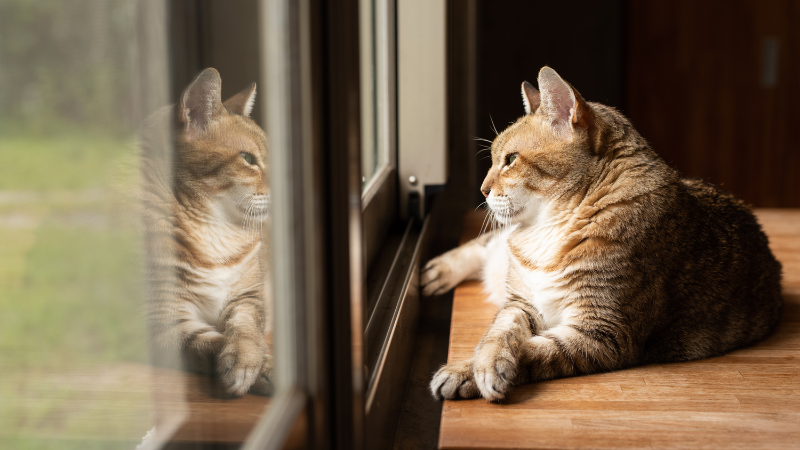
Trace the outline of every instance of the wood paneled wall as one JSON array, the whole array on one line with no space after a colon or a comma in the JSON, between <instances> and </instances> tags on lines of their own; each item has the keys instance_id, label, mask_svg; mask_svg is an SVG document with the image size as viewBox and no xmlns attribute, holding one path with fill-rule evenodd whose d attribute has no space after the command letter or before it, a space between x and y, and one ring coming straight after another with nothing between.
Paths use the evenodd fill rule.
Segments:
<instances>
[{"instance_id":1,"label":"wood paneled wall","mask_svg":"<svg viewBox=\"0 0 800 450\"><path fill-rule=\"evenodd\" d=\"M758 0L739 1L717 0L660 0L656 1L630 1L628 5L628 33L627 112L636 127L663 157L687 176L702 178L720 186L759 207L800 207L800 113L800 2L792 0ZM770 68L770 46L777 51L775 64ZM775 70L772 82L768 79L770 69Z\"/></svg>"}]
</instances>

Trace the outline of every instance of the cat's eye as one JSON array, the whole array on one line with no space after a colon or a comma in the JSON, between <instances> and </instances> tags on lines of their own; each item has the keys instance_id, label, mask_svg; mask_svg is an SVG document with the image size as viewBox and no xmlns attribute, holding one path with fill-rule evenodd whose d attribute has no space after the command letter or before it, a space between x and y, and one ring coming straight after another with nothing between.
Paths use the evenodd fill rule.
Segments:
<instances>
[{"instance_id":1,"label":"cat's eye","mask_svg":"<svg viewBox=\"0 0 800 450\"><path fill-rule=\"evenodd\" d=\"M247 163L252 165L256 163L256 160L255 156L249 153L245 152L241 152L240 154L241 156Z\"/></svg>"},{"instance_id":2,"label":"cat's eye","mask_svg":"<svg viewBox=\"0 0 800 450\"><path fill-rule=\"evenodd\" d=\"M506 160L506 165L510 165L511 164L517 159L518 155L518 153L515 153L507 155Z\"/></svg>"}]
</instances>

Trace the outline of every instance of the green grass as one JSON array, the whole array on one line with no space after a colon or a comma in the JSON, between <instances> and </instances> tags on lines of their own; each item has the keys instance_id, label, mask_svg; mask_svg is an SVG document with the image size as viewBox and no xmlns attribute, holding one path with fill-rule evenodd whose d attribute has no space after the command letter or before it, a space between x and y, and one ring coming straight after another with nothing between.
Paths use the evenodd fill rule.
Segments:
<instances>
[{"instance_id":1,"label":"green grass","mask_svg":"<svg viewBox=\"0 0 800 450\"><path fill-rule=\"evenodd\" d=\"M133 139L123 139L109 135L71 132L38 136L27 134L11 134L4 132L0 142L0 190L81 190L91 188L102 187L108 175L116 170L115 166L135 153Z\"/></svg>"},{"instance_id":2,"label":"green grass","mask_svg":"<svg viewBox=\"0 0 800 450\"><path fill-rule=\"evenodd\" d=\"M81 364L94 362L145 361L145 342L139 274L140 270L136 233L48 223L39 226L25 255L15 255L14 260L24 259L24 267L7 264L4 278L11 281L0 288L0 309L7 312L0 317L0 347L7 358L11 357L18 367L58 367L64 364ZM30 236L24 236L18 249L24 251ZM17 230L8 230L12 236L26 234Z\"/></svg>"},{"instance_id":3,"label":"green grass","mask_svg":"<svg viewBox=\"0 0 800 450\"><path fill-rule=\"evenodd\" d=\"M152 425L149 387L133 369L147 360L141 269L141 244L135 216L136 205L129 191L135 184L135 150L132 139L73 132L56 135L40 136L20 134L0 137L0 448L40 449L57 448L132 448Z\"/></svg>"},{"instance_id":4,"label":"green grass","mask_svg":"<svg viewBox=\"0 0 800 450\"><path fill-rule=\"evenodd\" d=\"M119 441L97 440L61 439L52 439L37 437L22 437L6 438L0 437L0 448L6 449L23 450L129 450L133 449L138 445L138 441Z\"/></svg>"}]
</instances>

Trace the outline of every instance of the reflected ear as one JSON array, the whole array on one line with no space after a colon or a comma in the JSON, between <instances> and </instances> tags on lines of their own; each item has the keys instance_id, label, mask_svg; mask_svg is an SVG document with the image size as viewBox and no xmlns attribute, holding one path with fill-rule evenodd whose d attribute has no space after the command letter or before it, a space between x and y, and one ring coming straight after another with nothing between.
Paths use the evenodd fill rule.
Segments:
<instances>
[{"instance_id":1,"label":"reflected ear","mask_svg":"<svg viewBox=\"0 0 800 450\"><path fill-rule=\"evenodd\" d=\"M588 106L577 91L568 83L561 78L554 70L545 66L539 73L538 81L541 92L541 108L548 119L556 136L565 140L571 140L573 136L573 127L581 127L588 128L593 124L593 116Z\"/></svg>"},{"instance_id":2,"label":"reflected ear","mask_svg":"<svg viewBox=\"0 0 800 450\"><path fill-rule=\"evenodd\" d=\"M248 87L230 98L223 103L224 106L229 113L241 115L245 117L249 117L253 107L256 95L256 83L251 83Z\"/></svg>"},{"instance_id":3,"label":"reflected ear","mask_svg":"<svg viewBox=\"0 0 800 450\"><path fill-rule=\"evenodd\" d=\"M521 90L522 98L526 114L531 114L535 112L538 108L540 103L540 93L533 85L526 81L525 80L522 84Z\"/></svg>"},{"instance_id":4,"label":"reflected ear","mask_svg":"<svg viewBox=\"0 0 800 450\"><path fill-rule=\"evenodd\" d=\"M177 106L178 120L183 127L189 137L195 136L205 130L210 122L226 112L220 98L221 86L221 79L219 74L214 68L208 68L200 72L184 91Z\"/></svg>"}]
</instances>

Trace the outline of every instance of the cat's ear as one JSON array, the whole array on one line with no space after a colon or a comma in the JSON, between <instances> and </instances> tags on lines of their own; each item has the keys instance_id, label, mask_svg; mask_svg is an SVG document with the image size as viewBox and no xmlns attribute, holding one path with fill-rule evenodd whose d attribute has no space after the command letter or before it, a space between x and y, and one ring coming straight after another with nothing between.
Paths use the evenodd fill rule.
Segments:
<instances>
[{"instance_id":1,"label":"cat's ear","mask_svg":"<svg viewBox=\"0 0 800 450\"><path fill-rule=\"evenodd\" d=\"M565 140L572 140L575 127L589 128L593 122L593 115L589 107L576 90L549 67L545 66L540 72L538 78L538 83L541 90L541 108L548 119L556 136Z\"/></svg>"},{"instance_id":2,"label":"cat's ear","mask_svg":"<svg viewBox=\"0 0 800 450\"><path fill-rule=\"evenodd\" d=\"M535 112L539 106L540 102L540 93L533 85L526 81L524 81L521 88L522 98L526 114L531 114Z\"/></svg>"},{"instance_id":3,"label":"cat's ear","mask_svg":"<svg viewBox=\"0 0 800 450\"><path fill-rule=\"evenodd\" d=\"M221 102L221 79L219 74L214 68L208 68L199 73L184 91L177 106L178 120L183 127L186 133L190 137L204 131L210 122L226 112Z\"/></svg>"},{"instance_id":4,"label":"cat's ear","mask_svg":"<svg viewBox=\"0 0 800 450\"><path fill-rule=\"evenodd\" d=\"M256 83L250 83L252 84L237 94L226 100L223 104L226 109L229 113L241 115L245 117L249 117L252 110L256 95Z\"/></svg>"}]
</instances>

